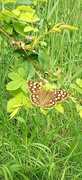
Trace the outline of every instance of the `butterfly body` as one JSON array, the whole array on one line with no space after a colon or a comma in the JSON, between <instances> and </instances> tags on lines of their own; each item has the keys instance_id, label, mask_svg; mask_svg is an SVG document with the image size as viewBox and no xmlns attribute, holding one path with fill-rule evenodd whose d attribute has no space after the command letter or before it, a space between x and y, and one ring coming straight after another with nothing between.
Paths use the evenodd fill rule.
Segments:
<instances>
[{"instance_id":1,"label":"butterfly body","mask_svg":"<svg viewBox=\"0 0 82 180\"><path fill-rule=\"evenodd\" d=\"M36 106L41 106L45 109L49 109L53 108L56 104L58 102L60 102L67 98L69 94L64 90L59 90L53 91L47 90L38 83L32 80L28 80L27 84L28 86L29 91L31 92L31 96L30 96L32 103Z\"/></svg>"}]
</instances>

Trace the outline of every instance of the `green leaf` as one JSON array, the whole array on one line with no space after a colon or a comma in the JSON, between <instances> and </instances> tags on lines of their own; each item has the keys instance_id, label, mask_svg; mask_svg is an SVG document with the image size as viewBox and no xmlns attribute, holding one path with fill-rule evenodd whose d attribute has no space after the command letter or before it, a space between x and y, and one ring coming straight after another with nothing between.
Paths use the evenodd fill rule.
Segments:
<instances>
[{"instance_id":1,"label":"green leaf","mask_svg":"<svg viewBox=\"0 0 82 180\"><path fill-rule=\"evenodd\" d=\"M17 16L19 16L20 12L19 9L15 9L11 11Z\"/></svg>"},{"instance_id":2,"label":"green leaf","mask_svg":"<svg viewBox=\"0 0 82 180\"><path fill-rule=\"evenodd\" d=\"M48 54L47 55L46 50L40 50L38 58L42 69L47 70L45 69L49 69L50 65L50 60Z\"/></svg>"},{"instance_id":3,"label":"green leaf","mask_svg":"<svg viewBox=\"0 0 82 180\"><path fill-rule=\"evenodd\" d=\"M18 164L14 164L10 166L10 169L14 172L18 172L22 170L22 166Z\"/></svg>"},{"instance_id":4,"label":"green leaf","mask_svg":"<svg viewBox=\"0 0 82 180\"><path fill-rule=\"evenodd\" d=\"M13 20L12 19L13 25L13 26L16 32L21 35L23 36L27 35L26 34L24 31L25 26L21 23L17 21Z\"/></svg>"},{"instance_id":5,"label":"green leaf","mask_svg":"<svg viewBox=\"0 0 82 180\"><path fill-rule=\"evenodd\" d=\"M81 111L82 109L82 105L78 104L76 104L77 112Z\"/></svg>"},{"instance_id":6,"label":"green leaf","mask_svg":"<svg viewBox=\"0 0 82 180\"><path fill-rule=\"evenodd\" d=\"M76 81L77 84L81 87L82 87L82 79L78 78Z\"/></svg>"},{"instance_id":7,"label":"green leaf","mask_svg":"<svg viewBox=\"0 0 82 180\"><path fill-rule=\"evenodd\" d=\"M11 119L18 113L20 108L18 106L10 115L10 119Z\"/></svg>"},{"instance_id":8,"label":"green leaf","mask_svg":"<svg viewBox=\"0 0 82 180\"><path fill-rule=\"evenodd\" d=\"M45 115L48 113L48 110L43 109L45 108L40 107L41 112Z\"/></svg>"},{"instance_id":9,"label":"green leaf","mask_svg":"<svg viewBox=\"0 0 82 180\"><path fill-rule=\"evenodd\" d=\"M14 72L10 73L9 72L8 76L10 79L15 80L21 80L21 76L17 73L12 73Z\"/></svg>"},{"instance_id":10,"label":"green leaf","mask_svg":"<svg viewBox=\"0 0 82 180\"><path fill-rule=\"evenodd\" d=\"M38 32L39 31L38 28L33 28L34 33L35 32Z\"/></svg>"},{"instance_id":11,"label":"green leaf","mask_svg":"<svg viewBox=\"0 0 82 180\"><path fill-rule=\"evenodd\" d=\"M80 116L82 119L82 105L80 104L76 104L77 113L78 111Z\"/></svg>"},{"instance_id":12,"label":"green leaf","mask_svg":"<svg viewBox=\"0 0 82 180\"><path fill-rule=\"evenodd\" d=\"M55 28L61 25L63 23L59 23L54 26Z\"/></svg>"},{"instance_id":13,"label":"green leaf","mask_svg":"<svg viewBox=\"0 0 82 180\"><path fill-rule=\"evenodd\" d=\"M31 102L29 98L28 97L23 95L22 100L23 105L24 105L26 110L28 110L28 108L33 108L34 106Z\"/></svg>"},{"instance_id":14,"label":"green leaf","mask_svg":"<svg viewBox=\"0 0 82 180\"><path fill-rule=\"evenodd\" d=\"M55 84L46 83L45 86L44 84L45 89L53 91L51 90L56 89L57 89L57 85Z\"/></svg>"},{"instance_id":15,"label":"green leaf","mask_svg":"<svg viewBox=\"0 0 82 180\"><path fill-rule=\"evenodd\" d=\"M23 94L22 91L18 94L18 95L8 101L7 106L7 112L11 112L16 109L16 108L21 106Z\"/></svg>"},{"instance_id":16,"label":"green leaf","mask_svg":"<svg viewBox=\"0 0 82 180\"><path fill-rule=\"evenodd\" d=\"M35 73L35 71L34 67L30 62L26 61L25 65L25 69L26 77L29 77L29 79L33 77Z\"/></svg>"},{"instance_id":17,"label":"green leaf","mask_svg":"<svg viewBox=\"0 0 82 180\"><path fill-rule=\"evenodd\" d=\"M32 21L33 20L29 17L28 16L26 13L21 13L18 19L24 21L31 23Z\"/></svg>"},{"instance_id":18,"label":"green leaf","mask_svg":"<svg viewBox=\"0 0 82 180\"><path fill-rule=\"evenodd\" d=\"M62 103L59 103L54 107L63 114L64 113L64 109L61 104Z\"/></svg>"},{"instance_id":19,"label":"green leaf","mask_svg":"<svg viewBox=\"0 0 82 180\"><path fill-rule=\"evenodd\" d=\"M5 25L5 30L10 34L14 33L13 32L13 28L12 25L8 25L8 23L6 27Z\"/></svg>"},{"instance_id":20,"label":"green leaf","mask_svg":"<svg viewBox=\"0 0 82 180\"><path fill-rule=\"evenodd\" d=\"M82 94L82 90L79 86L78 88L76 84L70 84L70 87L75 88L73 89L77 89L75 90Z\"/></svg>"},{"instance_id":21,"label":"green leaf","mask_svg":"<svg viewBox=\"0 0 82 180\"><path fill-rule=\"evenodd\" d=\"M25 69L23 68L19 68L18 71L19 75L23 77L25 77Z\"/></svg>"},{"instance_id":22,"label":"green leaf","mask_svg":"<svg viewBox=\"0 0 82 180\"><path fill-rule=\"evenodd\" d=\"M78 87L76 90L78 91L76 92L80 92L78 93L82 94L82 89Z\"/></svg>"},{"instance_id":23,"label":"green leaf","mask_svg":"<svg viewBox=\"0 0 82 180\"><path fill-rule=\"evenodd\" d=\"M5 0L4 3L4 4L9 3L15 3L15 0Z\"/></svg>"},{"instance_id":24,"label":"green leaf","mask_svg":"<svg viewBox=\"0 0 82 180\"><path fill-rule=\"evenodd\" d=\"M77 89L77 85L75 84L70 84L70 88L71 87L75 89Z\"/></svg>"},{"instance_id":25,"label":"green leaf","mask_svg":"<svg viewBox=\"0 0 82 180\"><path fill-rule=\"evenodd\" d=\"M79 29L69 25L62 25L58 28L60 29L64 29L75 30L79 30Z\"/></svg>"},{"instance_id":26,"label":"green leaf","mask_svg":"<svg viewBox=\"0 0 82 180\"><path fill-rule=\"evenodd\" d=\"M31 20L34 15L35 11L35 10L31 11L26 11L26 14Z\"/></svg>"},{"instance_id":27,"label":"green leaf","mask_svg":"<svg viewBox=\"0 0 82 180\"><path fill-rule=\"evenodd\" d=\"M10 82L7 84L7 90L15 90L21 87L21 81L19 80L15 80Z\"/></svg>"},{"instance_id":28,"label":"green leaf","mask_svg":"<svg viewBox=\"0 0 82 180\"><path fill-rule=\"evenodd\" d=\"M28 92L27 83L24 79L21 84L21 88L26 94Z\"/></svg>"},{"instance_id":29,"label":"green leaf","mask_svg":"<svg viewBox=\"0 0 82 180\"><path fill-rule=\"evenodd\" d=\"M40 18L38 18L38 17L35 13L32 18L31 22L35 22L40 20Z\"/></svg>"},{"instance_id":30,"label":"green leaf","mask_svg":"<svg viewBox=\"0 0 82 180\"><path fill-rule=\"evenodd\" d=\"M7 10L4 10L3 9L2 14L10 17L16 18L18 17L11 12Z\"/></svg>"},{"instance_id":31,"label":"green leaf","mask_svg":"<svg viewBox=\"0 0 82 180\"><path fill-rule=\"evenodd\" d=\"M21 94L21 89L16 89L18 90L12 90L11 93L13 96L17 96L20 92Z\"/></svg>"},{"instance_id":32,"label":"green leaf","mask_svg":"<svg viewBox=\"0 0 82 180\"><path fill-rule=\"evenodd\" d=\"M24 4L28 5L32 3L32 0L26 0L28 1L24 0L15 0L16 2L20 4Z\"/></svg>"},{"instance_id":33,"label":"green leaf","mask_svg":"<svg viewBox=\"0 0 82 180\"><path fill-rule=\"evenodd\" d=\"M82 118L82 109L79 113L81 118Z\"/></svg>"},{"instance_id":34,"label":"green leaf","mask_svg":"<svg viewBox=\"0 0 82 180\"><path fill-rule=\"evenodd\" d=\"M61 32L59 28L57 28L53 27L52 30L53 31Z\"/></svg>"},{"instance_id":35,"label":"green leaf","mask_svg":"<svg viewBox=\"0 0 82 180\"><path fill-rule=\"evenodd\" d=\"M36 14L33 14L36 12L34 10L28 11L28 10L25 12L21 12L18 18L20 20L21 20L31 23L35 22L39 20L40 20Z\"/></svg>"},{"instance_id":36,"label":"green leaf","mask_svg":"<svg viewBox=\"0 0 82 180\"><path fill-rule=\"evenodd\" d=\"M1 13L0 14L0 22L2 20L6 20L8 17Z\"/></svg>"},{"instance_id":37,"label":"green leaf","mask_svg":"<svg viewBox=\"0 0 82 180\"><path fill-rule=\"evenodd\" d=\"M33 27L29 26L27 26L24 28L24 32L26 32L33 31Z\"/></svg>"},{"instance_id":38,"label":"green leaf","mask_svg":"<svg viewBox=\"0 0 82 180\"><path fill-rule=\"evenodd\" d=\"M42 45L40 46L47 46L47 43L44 41L42 41L38 42Z\"/></svg>"},{"instance_id":39,"label":"green leaf","mask_svg":"<svg viewBox=\"0 0 82 180\"><path fill-rule=\"evenodd\" d=\"M29 6L19 6L17 7L19 10L24 10L29 12L36 12L31 8ZM23 2L23 3L25 3ZM24 0L23 0L24 1ZM26 0L25 1L26 1Z\"/></svg>"},{"instance_id":40,"label":"green leaf","mask_svg":"<svg viewBox=\"0 0 82 180\"><path fill-rule=\"evenodd\" d=\"M24 124L25 125L26 125L26 121L21 117L17 117L16 119L20 122Z\"/></svg>"},{"instance_id":41,"label":"green leaf","mask_svg":"<svg viewBox=\"0 0 82 180\"><path fill-rule=\"evenodd\" d=\"M18 58L19 57L16 57L15 62L15 67L17 70L19 66L20 67L23 63L24 61L22 57ZM18 55L19 55L19 54L18 53Z\"/></svg>"}]
</instances>

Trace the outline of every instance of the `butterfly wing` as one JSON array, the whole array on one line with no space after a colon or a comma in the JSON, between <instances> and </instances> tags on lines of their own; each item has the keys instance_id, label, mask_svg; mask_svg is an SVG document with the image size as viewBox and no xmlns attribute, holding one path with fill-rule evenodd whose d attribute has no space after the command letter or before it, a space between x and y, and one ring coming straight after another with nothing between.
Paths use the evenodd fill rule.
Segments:
<instances>
[{"instance_id":1,"label":"butterfly wing","mask_svg":"<svg viewBox=\"0 0 82 180\"><path fill-rule=\"evenodd\" d=\"M49 109L53 108L56 104L58 102L60 102L67 98L69 95L69 93L68 93L64 90L48 91L44 88L38 83L32 80L28 80L27 84L28 86L29 91L31 92L31 96L30 96L32 103L36 106L41 106L45 109Z\"/></svg>"},{"instance_id":2,"label":"butterfly wing","mask_svg":"<svg viewBox=\"0 0 82 180\"><path fill-rule=\"evenodd\" d=\"M43 108L45 109L49 109L53 108L56 104L57 103L62 101L67 98L69 94L64 90L58 90L56 91L47 91L47 94L45 99L42 105Z\"/></svg>"},{"instance_id":3,"label":"butterfly wing","mask_svg":"<svg viewBox=\"0 0 82 180\"><path fill-rule=\"evenodd\" d=\"M32 93L37 93L41 91L43 89L44 89L40 84L32 80L28 80L27 84L28 86L29 91Z\"/></svg>"},{"instance_id":4,"label":"butterfly wing","mask_svg":"<svg viewBox=\"0 0 82 180\"><path fill-rule=\"evenodd\" d=\"M51 91L50 93L51 95L54 100L55 101L57 102L55 103L60 102L66 99L69 95L69 93L64 90L58 90L54 91Z\"/></svg>"},{"instance_id":5,"label":"butterfly wing","mask_svg":"<svg viewBox=\"0 0 82 180\"><path fill-rule=\"evenodd\" d=\"M45 98L46 94L46 90L38 83L34 81L30 80L29 79L27 83L28 87L28 88L31 93L30 100L31 98L32 103L36 106L42 106L42 103Z\"/></svg>"},{"instance_id":6,"label":"butterfly wing","mask_svg":"<svg viewBox=\"0 0 82 180\"><path fill-rule=\"evenodd\" d=\"M50 93L50 91L47 91L47 93L42 105L43 108L45 109L49 109L53 108L56 104L56 102L53 98Z\"/></svg>"},{"instance_id":7,"label":"butterfly wing","mask_svg":"<svg viewBox=\"0 0 82 180\"><path fill-rule=\"evenodd\" d=\"M35 106L42 106L42 104L45 98L45 91L43 90L38 93L32 93L30 97L30 98L32 102Z\"/></svg>"}]
</instances>

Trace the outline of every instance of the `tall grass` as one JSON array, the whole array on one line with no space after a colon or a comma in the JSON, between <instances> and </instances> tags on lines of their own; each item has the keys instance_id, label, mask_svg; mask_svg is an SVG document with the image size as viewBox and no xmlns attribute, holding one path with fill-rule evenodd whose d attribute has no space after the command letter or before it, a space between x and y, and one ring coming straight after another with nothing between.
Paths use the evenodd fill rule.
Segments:
<instances>
[{"instance_id":1,"label":"tall grass","mask_svg":"<svg viewBox=\"0 0 82 180\"><path fill-rule=\"evenodd\" d=\"M82 144L81 131L82 123L81 119L77 113L74 103L69 99L62 103L65 110L64 115L55 109L53 109L46 115L41 114L40 109L36 108L27 111L23 108L17 117L12 120L10 120L6 110L6 105L11 95L6 89L6 85L9 80L7 75L13 68L14 59L13 55L13 51L7 46L9 42L2 35L3 41L1 41L0 56L0 67L1 77L0 75L1 88L0 95L1 93L0 125L0 162L0 178L7 180L23 180L21 179L30 180L68 180L82 180ZM62 31L61 35L57 34L51 34L43 39L48 43L47 52L50 58L50 65L49 70L54 74L60 66L62 70L62 76L64 79L65 84L63 85L70 93L70 83L75 82L77 77L81 77L81 73L75 74L81 67L81 5L81 1L77 0L68 0L59 1L49 0L45 3L38 2L37 10L37 14L44 20L46 27L49 22L53 24L63 22L72 26L79 28L79 31L68 31L66 30ZM43 29L40 24L41 33L43 33ZM80 99L81 97L76 93L77 97Z\"/></svg>"}]
</instances>

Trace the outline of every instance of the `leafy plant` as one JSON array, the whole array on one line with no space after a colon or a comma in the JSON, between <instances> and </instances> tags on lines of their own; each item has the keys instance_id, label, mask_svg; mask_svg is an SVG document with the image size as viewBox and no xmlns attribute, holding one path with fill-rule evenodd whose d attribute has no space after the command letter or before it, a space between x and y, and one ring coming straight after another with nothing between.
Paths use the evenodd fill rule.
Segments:
<instances>
[{"instance_id":1,"label":"leafy plant","mask_svg":"<svg viewBox=\"0 0 82 180\"><path fill-rule=\"evenodd\" d=\"M81 63L81 12L81 2L78 0L69 1L65 0L61 1L57 0L56 1L52 0L45 1L37 0L5 0L0 2L0 44L0 73L1 71L0 80L0 104L1 102L0 111L0 179L20 180L24 179L28 180L37 179L53 180L82 179L82 164L81 160L82 152L82 142L81 131L82 127L81 114L82 110L81 93L81 74L82 70ZM30 100L30 94L28 91L27 84L28 78L38 82L43 81L43 86L46 90L51 89L49 90L65 89L70 95L68 99L49 110L46 110L41 107L40 108L33 105ZM26 11L17 9L19 6L30 7L38 17L38 21L31 23L22 20L18 20L19 16L17 13L26 13ZM67 24L72 25L74 27L79 27L79 31L66 29L61 30L59 26ZM8 16L4 14L3 10L7 10ZM13 119L9 119L9 113L10 117ZM54 30L52 31L53 26Z\"/></svg>"},{"instance_id":2,"label":"leafy plant","mask_svg":"<svg viewBox=\"0 0 82 180\"><path fill-rule=\"evenodd\" d=\"M15 60L14 67L11 72L8 76L11 80L7 85L7 90L10 90L12 95L15 97L13 98L12 98L8 101L7 106L7 112L11 113L10 118L14 117L23 105L24 105L26 109L33 108L35 107L31 104L29 97L29 94L26 82L28 77L30 79L35 77L35 73L42 79L41 75L36 71L37 69L41 71L44 75L48 76L48 81L50 76L50 80L53 84L54 79L56 81L57 79L57 87L55 88L61 88L64 83L63 78L62 80L60 74L57 74L60 72L56 72L55 76L53 72L49 72L50 63L48 54L46 52L45 47L47 48L48 43L43 40L44 36L49 36L49 34L57 33L61 34L62 30L66 29L71 30L78 30L78 28L73 27L69 25L65 25L61 23L59 23L55 25L50 25L50 28L46 27L47 28L43 27L43 33L42 35L39 29L40 18L37 15L34 8L35 4L39 1L34 1L33 4L30 0L29 2L30 6L32 6L33 7L25 6L17 6L15 9L11 10L4 8L3 9L0 14L0 18L2 26L0 26L0 30L11 42L14 48L14 56ZM56 107L60 112L64 113L64 110L60 103ZM4 1L2 5L5 7L5 4L8 4L8 1ZM46 115L47 111L40 108L43 113ZM12 3L16 4L16 1L9 1ZM48 84L48 88L50 87L52 88L51 84ZM51 22L47 22L48 26ZM11 38L13 34L14 38ZM59 84L60 80L61 79L61 84L60 82ZM70 86L73 87L73 85Z\"/></svg>"}]
</instances>

